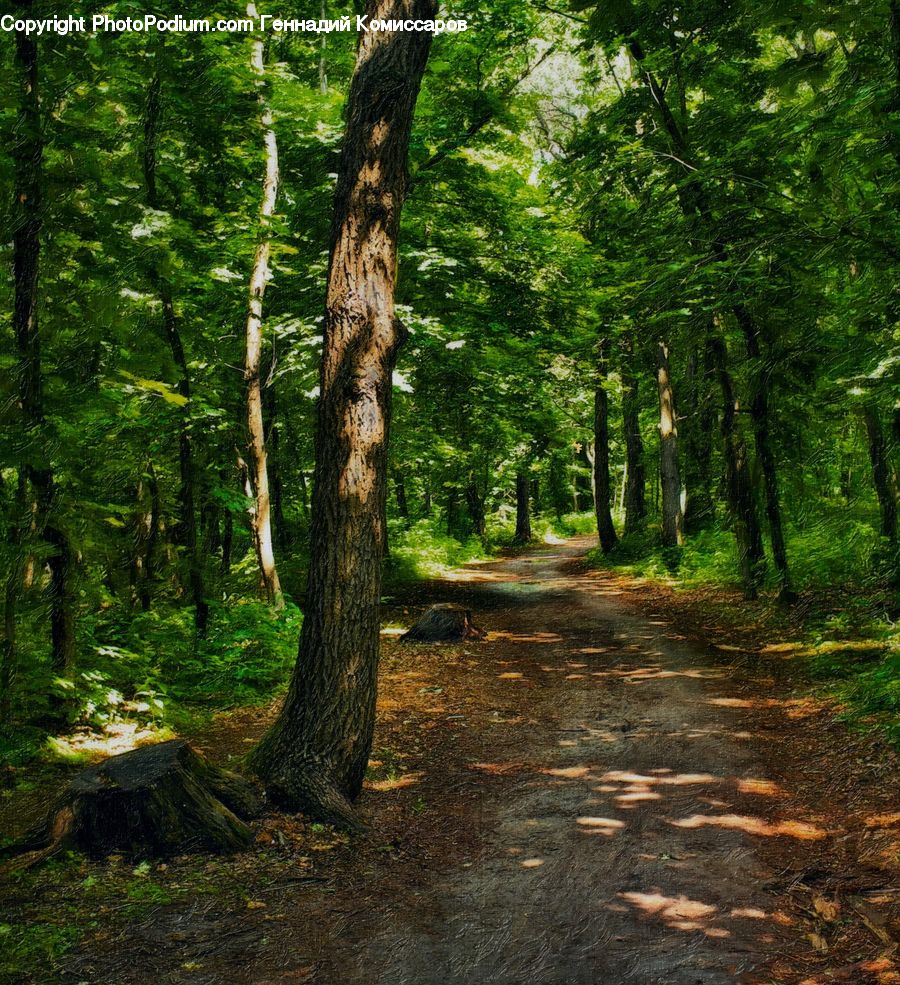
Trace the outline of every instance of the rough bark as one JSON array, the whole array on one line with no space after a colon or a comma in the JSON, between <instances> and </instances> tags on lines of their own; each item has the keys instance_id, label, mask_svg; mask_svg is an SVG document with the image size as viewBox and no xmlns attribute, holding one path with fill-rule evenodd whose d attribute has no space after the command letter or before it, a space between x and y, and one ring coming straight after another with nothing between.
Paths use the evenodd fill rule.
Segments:
<instances>
[{"instance_id":1,"label":"rough bark","mask_svg":"<svg viewBox=\"0 0 900 985\"><path fill-rule=\"evenodd\" d=\"M372 32L361 34L347 108L347 123L339 168L332 231L319 396L308 591L296 667L281 714L255 751L253 765L277 801L317 818L351 828L360 826L350 804L361 791L370 752L374 725L379 644L379 608L393 367L406 332L393 311L399 225L408 182L407 157L413 114L431 43L431 35L423 32ZM435 11L433 0L370 0L365 11L372 18L427 20Z\"/></svg>"},{"instance_id":2,"label":"rough bark","mask_svg":"<svg viewBox=\"0 0 900 985\"><path fill-rule=\"evenodd\" d=\"M62 850L79 850L96 859L119 852L132 858L163 857L204 850L225 854L248 847L253 835L246 821L260 814L261 803L252 785L237 775L211 765L185 741L176 739L114 756L79 773L53 805L43 823L7 853L14 857L13 868L30 865Z\"/></svg>"},{"instance_id":3,"label":"rough bark","mask_svg":"<svg viewBox=\"0 0 900 985\"><path fill-rule=\"evenodd\" d=\"M639 419L640 406L638 377L633 364L635 358L633 340L627 336L622 343L622 356L621 374L623 389L622 410L626 463L624 498L625 519L624 530L626 536L639 530L643 527L646 516L646 478L644 462L644 452Z\"/></svg>"},{"instance_id":4,"label":"rough bark","mask_svg":"<svg viewBox=\"0 0 900 985\"><path fill-rule=\"evenodd\" d=\"M487 633L474 625L471 611L462 606L450 603L442 603L430 607L410 630L401 637L401 642L449 643L483 639Z\"/></svg>"},{"instance_id":5,"label":"rough bark","mask_svg":"<svg viewBox=\"0 0 900 985\"><path fill-rule=\"evenodd\" d=\"M249 285L248 309L245 328L245 348L244 373L246 396L248 469L251 505L249 511L250 528L258 564L260 587L265 599L276 609L283 609L284 601L275 560L271 515L271 503L263 407L261 369L263 342L262 320L264 297L270 270L271 238L271 222L276 206L279 178L278 150L272 115L265 88L264 42L261 38L252 43L251 67L259 86L260 123L263 135L265 168L259 223L259 235L254 257ZM248 16L255 19L256 7L251 3L247 8Z\"/></svg>"},{"instance_id":6,"label":"rough bark","mask_svg":"<svg viewBox=\"0 0 900 985\"><path fill-rule=\"evenodd\" d=\"M739 565L746 599L756 599L765 564L765 557L745 445L737 421L737 403L727 363L727 349L723 338L714 335L709 343L719 381L722 398L721 430L725 468L725 489L737 544Z\"/></svg>"},{"instance_id":7,"label":"rough bark","mask_svg":"<svg viewBox=\"0 0 900 985\"><path fill-rule=\"evenodd\" d=\"M514 539L518 544L528 544L532 539L530 496L531 485L528 475L519 471L516 475L516 525Z\"/></svg>"},{"instance_id":8,"label":"rough bark","mask_svg":"<svg viewBox=\"0 0 900 985\"><path fill-rule=\"evenodd\" d=\"M604 341L599 348L597 366L597 380L594 395L594 444L593 477L595 512L600 546L605 555L614 549L618 541L612 517L612 490L609 463L609 401L606 386L608 377L607 356L608 344Z\"/></svg>"},{"instance_id":9,"label":"rough bark","mask_svg":"<svg viewBox=\"0 0 900 985\"><path fill-rule=\"evenodd\" d=\"M40 113L37 43L33 36L17 30L15 41L20 95L17 114L17 140L13 148L15 191L13 250L14 299L13 304L13 328L19 356L19 401L27 449L24 470L33 498L34 530L47 546L46 563L50 572L49 597L53 668L59 672L70 670L75 660L75 629L72 549L58 514L58 490L49 456L44 414L41 342L38 318L39 261L41 244L43 173L43 142ZM24 13L32 9L30 0L19 4Z\"/></svg>"},{"instance_id":10,"label":"rough bark","mask_svg":"<svg viewBox=\"0 0 900 985\"><path fill-rule=\"evenodd\" d=\"M674 393L669 362L668 345L661 341L657 348L657 379L659 400L660 476L662 499L662 524L663 544L668 547L682 546L684 542L682 491L678 454L678 433Z\"/></svg>"},{"instance_id":11,"label":"rough bark","mask_svg":"<svg viewBox=\"0 0 900 985\"><path fill-rule=\"evenodd\" d=\"M862 414L866 435L873 482L879 505L881 535L896 544L898 531L897 520L897 505L891 479L886 441L877 408L870 403L863 406Z\"/></svg>"}]
</instances>

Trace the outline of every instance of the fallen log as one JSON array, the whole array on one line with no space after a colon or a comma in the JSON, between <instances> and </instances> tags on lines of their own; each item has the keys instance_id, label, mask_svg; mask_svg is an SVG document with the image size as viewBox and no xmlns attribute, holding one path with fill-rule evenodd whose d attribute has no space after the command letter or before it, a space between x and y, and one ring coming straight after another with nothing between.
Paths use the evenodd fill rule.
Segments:
<instances>
[{"instance_id":1,"label":"fallen log","mask_svg":"<svg viewBox=\"0 0 900 985\"><path fill-rule=\"evenodd\" d=\"M247 821L261 813L261 801L253 785L242 777L211 764L184 740L178 739L139 748L110 758L79 773L52 806L44 822L4 854L17 856L8 868L27 867L63 849L75 849L97 859L116 852L136 858L163 857L203 850L219 853L235 852L248 847L253 837Z\"/></svg>"},{"instance_id":2,"label":"fallen log","mask_svg":"<svg viewBox=\"0 0 900 985\"><path fill-rule=\"evenodd\" d=\"M485 631L473 624L471 610L456 604L444 603L431 606L411 629L401 637L401 642L447 643L483 639L486 635Z\"/></svg>"}]
</instances>

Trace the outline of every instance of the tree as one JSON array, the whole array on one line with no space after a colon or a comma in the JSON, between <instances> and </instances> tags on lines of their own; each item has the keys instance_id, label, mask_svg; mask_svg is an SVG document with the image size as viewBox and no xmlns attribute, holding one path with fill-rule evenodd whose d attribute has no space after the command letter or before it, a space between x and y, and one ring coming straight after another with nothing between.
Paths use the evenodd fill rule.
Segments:
<instances>
[{"instance_id":1,"label":"tree","mask_svg":"<svg viewBox=\"0 0 900 985\"><path fill-rule=\"evenodd\" d=\"M260 120L265 151L265 167L261 208L259 240L254 256L249 289L244 368L248 441L248 477L253 504L250 510L250 525L258 563L261 587L266 599L277 609L283 608L284 602L274 556L270 486L263 409L261 366L263 343L262 321L264 296L270 272L271 236L270 228L277 201L279 175L277 138L273 128L272 111L265 92L264 42L260 39L253 42L251 64L259 85ZM248 14L255 17L255 6L248 6Z\"/></svg>"},{"instance_id":2,"label":"tree","mask_svg":"<svg viewBox=\"0 0 900 985\"><path fill-rule=\"evenodd\" d=\"M333 218L326 304L325 336L321 367L312 514L311 555L306 612L294 675L280 716L254 752L253 765L277 800L318 818L351 827L358 826L350 805L362 788L373 736L379 650L380 563L385 540L384 519L393 368L406 331L393 310L400 217L407 190L407 157L414 110L431 43L430 33L368 32L361 37L349 97ZM370 0L366 12L371 18L427 20L435 14L434 0Z\"/></svg>"}]
</instances>

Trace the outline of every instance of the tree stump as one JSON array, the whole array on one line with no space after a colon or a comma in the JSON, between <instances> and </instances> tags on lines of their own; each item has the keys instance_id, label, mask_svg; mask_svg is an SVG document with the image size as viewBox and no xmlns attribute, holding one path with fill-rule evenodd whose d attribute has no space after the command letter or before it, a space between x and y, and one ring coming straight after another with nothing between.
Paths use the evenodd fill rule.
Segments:
<instances>
[{"instance_id":1,"label":"tree stump","mask_svg":"<svg viewBox=\"0 0 900 985\"><path fill-rule=\"evenodd\" d=\"M55 803L44 822L10 853L32 853L17 864L30 865L62 849L77 849L96 859L117 852L133 857L163 857L200 850L224 853L246 849L253 835L245 821L259 814L262 805L253 785L237 775L210 764L184 740L170 740L115 756L78 774Z\"/></svg>"},{"instance_id":2,"label":"tree stump","mask_svg":"<svg viewBox=\"0 0 900 985\"><path fill-rule=\"evenodd\" d=\"M447 603L431 606L411 629L400 638L403 642L448 643L483 639L486 635L485 631L475 626L472 621L472 611L459 605Z\"/></svg>"}]
</instances>

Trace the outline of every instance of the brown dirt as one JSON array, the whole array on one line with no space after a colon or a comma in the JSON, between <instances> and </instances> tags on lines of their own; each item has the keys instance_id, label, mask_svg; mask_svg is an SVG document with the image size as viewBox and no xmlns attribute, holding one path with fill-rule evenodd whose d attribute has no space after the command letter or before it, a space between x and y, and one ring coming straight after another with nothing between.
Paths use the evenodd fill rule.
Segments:
<instances>
[{"instance_id":1,"label":"brown dirt","mask_svg":"<svg viewBox=\"0 0 900 985\"><path fill-rule=\"evenodd\" d=\"M895 758L836 724L832 710L798 692L766 660L717 638L711 647L616 577L580 571L576 560L591 544L584 540L465 569L455 579L412 590L395 614L410 624L427 603L463 602L489 632L488 640L459 646L407 646L386 638L372 779L359 805L372 833L347 845L292 819L274 815L260 825L257 849L232 861L248 888L243 902L184 900L94 934L66 964L65 982L368 985L619 985L898 983L900 809ZM265 727L272 712L225 715L197 741L219 762L243 752Z\"/></svg>"}]
</instances>

